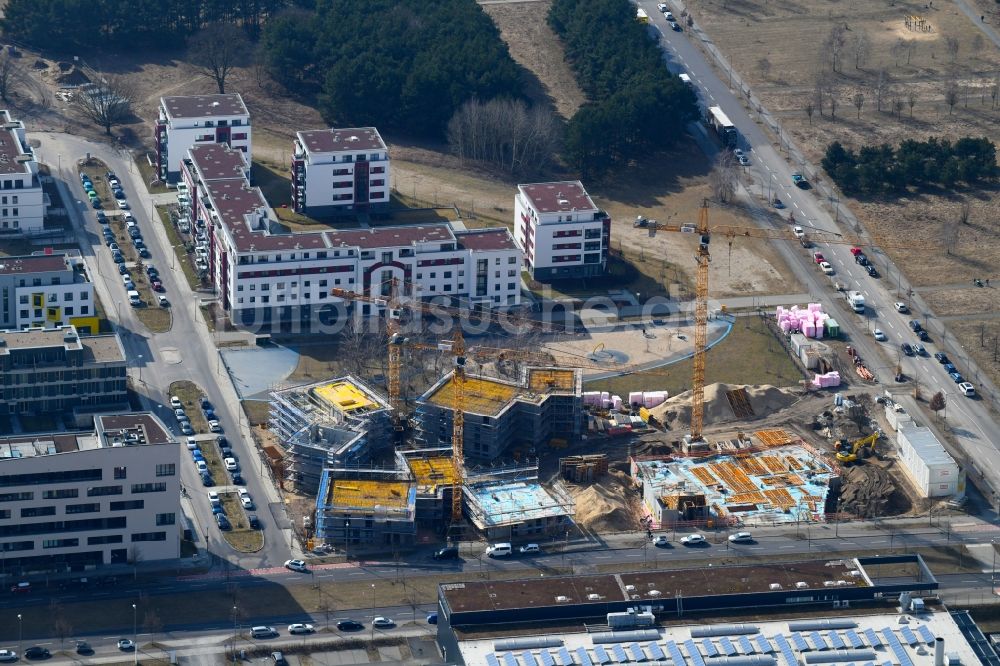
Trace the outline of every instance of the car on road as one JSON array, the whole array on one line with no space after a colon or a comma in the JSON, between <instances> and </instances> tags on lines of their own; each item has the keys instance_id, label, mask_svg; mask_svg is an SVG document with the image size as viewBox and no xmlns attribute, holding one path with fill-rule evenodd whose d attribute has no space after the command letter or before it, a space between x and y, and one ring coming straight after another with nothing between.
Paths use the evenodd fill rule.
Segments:
<instances>
[{"instance_id":1,"label":"car on road","mask_svg":"<svg viewBox=\"0 0 1000 666\"><path fill-rule=\"evenodd\" d=\"M51 653L47 648L40 646L33 646L26 649L23 654L28 659L47 659L51 657Z\"/></svg>"},{"instance_id":2,"label":"car on road","mask_svg":"<svg viewBox=\"0 0 1000 666\"><path fill-rule=\"evenodd\" d=\"M736 158L741 166L748 166L750 165L750 161L748 157L744 154Z\"/></svg>"},{"instance_id":3,"label":"car on road","mask_svg":"<svg viewBox=\"0 0 1000 666\"><path fill-rule=\"evenodd\" d=\"M251 510L255 508L253 501L250 497L240 497L241 504L244 509Z\"/></svg>"},{"instance_id":4,"label":"car on road","mask_svg":"<svg viewBox=\"0 0 1000 666\"><path fill-rule=\"evenodd\" d=\"M903 302L895 302L894 307L897 312L904 313L908 313L909 309L907 304Z\"/></svg>"},{"instance_id":5,"label":"car on road","mask_svg":"<svg viewBox=\"0 0 1000 666\"><path fill-rule=\"evenodd\" d=\"M16 652L8 649L0 649L0 662L13 662L17 661L18 657Z\"/></svg>"},{"instance_id":6,"label":"car on road","mask_svg":"<svg viewBox=\"0 0 1000 666\"><path fill-rule=\"evenodd\" d=\"M169 306L169 302L167 298L163 295L160 295L156 298L158 298L158 303L160 307L164 307L164 308Z\"/></svg>"},{"instance_id":7,"label":"car on road","mask_svg":"<svg viewBox=\"0 0 1000 666\"><path fill-rule=\"evenodd\" d=\"M865 269L871 278L878 278L880 275L877 270L871 263L864 265Z\"/></svg>"},{"instance_id":8,"label":"car on road","mask_svg":"<svg viewBox=\"0 0 1000 666\"><path fill-rule=\"evenodd\" d=\"M533 543L529 543L519 548L519 553L522 555L536 555L542 552L539 544Z\"/></svg>"},{"instance_id":9,"label":"car on road","mask_svg":"<svg viewBox=\"0 0 1000 666\"><path fill-rule=\"evenodd\" d=\"M284 567L290 570L303 573L308 572L307 564L302 560L296 559L291 559L284 562Z\"/></svg>"},{"instance_id":10,"label":"car on road","mask_svg":"<svg viewBox=\"0 0 1000 666\"><path fill-rule=\"evenodd\" d=\"M256 530L261 530L261 524L259 518L255 515L249 515L248 518L249 528Z\"/></svg>"},{"instance_id":11,"label":"car on road","mask_svg":"<svg viewBox=\"0 0 1000 666\"><path fill-rule=\"evenodd\" d=\"M216 433L222 433L223 429L219 421L213 420L208 422L208 425L211 432Z\"/></svg>"},{"instance_id":12,"label":"car on road","mask_svg":"<svg viewBox=\"0 0 1000 666\"><path fill-rule=\"evenodd\" d=\"M785 208L784 204L779 198L775 197L772 202L773 207L780 210ZM801 227L795 227L798 229L801 231Z\"/></svg>"},{"instance_id":13,"label":"car on road","mask_svg":"<svg viewBox=\"0 0 1000 666\"><path fill-rule=\"evenodd\" d=\"M957 371L957 369L952 363L948 362L947 362L943 364L943 366L944 370L949 374L953 373Z\"/></svg>"},{"instance_id":14,"label":"car on road","mask_svg":"<svg viewBox=\"0 0 1000 666\"><path fill-rule=\"evenodd\" d=\"M976 395L975 387L971 383L967 382L961 382L958 387L963 394L968 397L972 397Z\"/></svg>"},{"instance_id":15,"label":"car on road","mask_svg":"<svg viewBox=\"0 0 1000 666\"><path fill-rule=\"evenodd\" d=\"M382 629L395 627L396 623L390 618L382 616L376 616L372 622L373 627Z\"/></svg>"},{"instance_id":16,"label":"car on road","mask_svg":"<svg viewBox=\"0 0 1000 666\"><path fill-rule=\"evenodd\" d=\"M907 356L914 356L915 354L913 347L908 343L903 342L900 347L903 354Z\"/></svg>"},{"instance_id":17,"label":"car on road","mask_svg":"<svg viewBox=\"0 0 1000 666\"><path fill-rule=\"evenodd\" d=\"M706 538L702 535L697 533L682 537L680 542L684 545L691 546L707 544Z\"/></svg>"},{"instance_id":18,"label":"car on road","mask_svg":"<svg viewBox=\"0 0 1000 666\"><path fill-rule=\"evenodd\" d=\"M315 630L313 625L305 623L295 623L288 625L287 632L293 635L314 633Z\"/></svg>"},{"instance_id":19,"label":"car on road","mask_svg":"<svg viewBox=\"0 0 1000 666\"><path fill-rule=\"evenodd\" d=\"M186 445L189 451L193 451L198 449L198 443L196 439L192 438L188 438L186 441Z\"/></svg>"},{"instance_id":20,"label":"car on road","mask_svg":"<svg viewBox=\"0 0 1000 666\"><path fill-rule=\"evenodd\" d=\"M281 651L276 651L271 653L271 658L273 662L274 666L288 666L288 662Z\"/></svg>"},{"instance_id":21,"label":"car on road","mask_svg":"<svg viewBox=\"0 0 1000 666\"><path fill-rule=\"evenodd\" d=\"M438 612L434 612L427 615L426 618L427 623L433 625L438 625Z\"/></svg>"},{"instance_id":22,"label":"car on road","mask_svg":"<svg viewBox=\"0 0 1000 666\"><path fill-rule=\"evenodd\" d=\"M956 384L960 384L965 382L964 377L958 372L949 373L949 377L951 377Z\"/></svg>"},{"instance_id":23,"label":"car on road","mask_svg":"<svg viewBox=\"0 0 1000 666\"><path fill-rule=\"evenodd\" d=\"M912 331L917 332L921 331L923 327L918 320L909 320L908 324Z\"/></svg>"},{"instance_id":24,"label":"car on road","mask_svg":"<svg viewBox=\"0 0 1000 666\"><path fill-rule=\"evenodd\" d=\"M749 543L754 541L754 540L750 532L738 532L733 534L728 537L728 541L734 543Z\"/></svg>"},{"instance_id":25,"label":"car on road","mask_svg":"<svg viewBox=\"0 0 1000 666\"><path fill-rule=\"evenodd\" d=\"M274 627L266 626L260 625L262 626L253 626L250 633L252 638L271 638L276 637L279 635L277 631Z\"/></svg>"},{"instance_id":26,"label":"car on road","mask_svg":"<svg viewBox=\"0 0 1000 666\"><path fill-rule=\"evenodd\" d=\"M363 629L364 625L358 621L350 619L338 621L336 625L338 630L345 631L359 631Z\"/></svg>"},{"instance_id":27,"label":"car on road","mask_svg":"<svg viewBox=\"0 0 1000 666\"><path fill-rule=\"evenodd\" d=\"M873 335L876 340L881 342L888 340L885 334L880 328L875 328L873 331Z\"/></svg>"},{"instance_id":28,"label":"car on road","mask_svg":"<svg viewBox=\"0 0 1000 666\"><path fill-rule=\"evenodd\" d=\"M934 354L934 358L941 364L949 364L950 362L949 357L943 352L938 352Z\"/></svg>"},{"instance_id":29,"label":"car on road","mask_svg":"<svg viewBox=\"0 0 1000 666\"><path fill-rule=\"evenodd\" d=\"M509 557L513 552L513 546L509 543L496 543L498 544L493 544L487 547L485 553L488 557L492 558Z\"/></svg>"},{"instance_id":30,"label":"car on road","mask_svg":"<svg viewBox=\"0 0 1000 666\"><path fill-rule=\"evenodd\" d=\"M80 655L89 655L94 653L93 649L88 642L84 641L77 641L75 648L76 653Z\"/></svg>"},{"instance_id":31,"label":"car on road","mask_svg":"<svg viewBox=\"0 0 1000 666\"><path fill-rule=\"evenodd\" d=\"M816 251L812 254L815 263L819 264L825 261L824 255L820 251Z\"/></svg>"},{"instance_id":32,"label":"car on road","mask_svg":"<svg viewBox=\"0 0 1000 666\"><path fill-rule=\"evenodd\" d=\"M809 189L810 186L807 180L803 177L801 173L796 172L792 174L791 178L794 185L802 189Z\"/></svg>"},{"instance_id":33,"label":"car on road","mask_svg":"<svg viewBox=\"0 0 1000 666\"><path fill-rule=\"evenodd\" d=\"M805 232L802 226L793 226L793 233L796 237L801 239L805 236Z\"/></svg>"},{"instance_id":34,"label":"car on road","mask_svg":"<svg viewBox=\"0 0 1000 666\"><path fill-rule=\"evenodd\" d=\"M218 526L220 530L227 531L231 529L231 524L227 517L224 514L220 513L215 515Z\"/></svg>"},{"instance_id":35,"label":"car on road","mask_svg":"<svg viewBox=\"0 0 1000 666\"><path fill-rule=\"evenodd\" d=\"M459 548L452 546L448 546L437 550L432 554L432 558L436 560L450 560L459 558Z\"/></svg>"},{"instance_id":36,"label":"car on road","mask_svg":"<svg viewBox=\"0 0 1000 666\"><path fill-rule=\"evenodd\" d=\"M733 151L734 156L738 159L745 156L745 153L739 148L735 148Z\"/></svg>"},{"instance_id":37,"label":"car on road","mask_svg":"<svg viewBox=\"0 0 1000 666\"><path fill-rule=\"evenodd\" d=\"M214 487L214 480L209 473L206 472L201 474L201 479L204 487Z\"/></svg>"},{"instance_id":38,"label":"car on road","mask_svg":"<svg viewBox=\"0 0 1000 666\"><path fill-rule=\"evenodd\" d=\"M918 331L917 330L916 334L919 340L923 342L928 342L930 339L929 335L926 330L922 329Z\"/></svg>"},{"instance_id":39,"label":"car on road","mask_svg":"<svg viewBox=\"0 0 1000 666\"><path fill-rule=\"evenodd\" d=\"M669 547L670 543L669 538L665 535L661 535L654 536L653 542L654 547Z\"/></svg>"},{"instance_id":40,"label":"car on road","mask_svg":"<svg viewBox=\"0 0 1000 666\"><path fill-rule=\"evenodd\" d=\"M123 199L116 199L117 204L120 210L126 210L130 208L130 206L127 200Z\"/></svg>"},{"instance_id":41,"label":"car on road","mask_svg":"<svg viewBox=\"0 0 1000 666\"><path fill-rule=\"evenodd\" d=\"M669 25L673 31L677 32L681 32L682 30L681 26L676 22L670 22Z\"/></svg>"},{"instance_id":42,"label":"car on road","mask_svg":"<svg viewBox=\"0 0 1000 666\"><path fill-rule=\"evenodd\" d=\"M918 343L913 345L913 348L915 355L924 357L929 355L928 354L924 346Z\"/></svg>"},{"instance_id":43,"label":"car on road","mask_svg":"<svg viewBox=\"0 0 1000 666\"><path fill-rule=\"evenodd\" d=\"M119 650L124 651L134 651L136 646L134 642L130 639L122 638L117 641L117 646Z\"/></svg>"},{"instance_id":44,"label":"car on road","mask_svg":"<svg viewBox=\"0 0 1000 666\"><path fill-rule=\"evenodd\" d=\"M823 261L819 265L823 273L829 275L833 275L835 272L833 266L829 262Z\"/></svg>"}]
</instances>

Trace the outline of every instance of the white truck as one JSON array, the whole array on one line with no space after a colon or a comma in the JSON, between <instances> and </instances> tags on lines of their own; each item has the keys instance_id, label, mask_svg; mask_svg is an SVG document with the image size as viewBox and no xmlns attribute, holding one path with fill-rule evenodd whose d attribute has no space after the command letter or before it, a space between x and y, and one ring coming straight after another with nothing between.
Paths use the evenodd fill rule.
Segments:
<instances>
[{"instance_id":1,"label":"white truck","mask_svg":"<svg viewBox=\"0 0 1000 666\"><path fill-rule=\"evenodd\" d=\"M865 296L858 291L851 291L846 294L846 297L853 310L857 313L865 313Z\"/></svg>"}]
</instances>

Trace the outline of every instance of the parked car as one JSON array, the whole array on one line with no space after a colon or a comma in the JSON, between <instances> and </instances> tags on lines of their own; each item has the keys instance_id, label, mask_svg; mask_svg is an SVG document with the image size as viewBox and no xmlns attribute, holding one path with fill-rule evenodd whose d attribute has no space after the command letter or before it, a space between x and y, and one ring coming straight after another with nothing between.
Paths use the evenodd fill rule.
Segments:
<instances>
[{"instance_id":1,"label":"parked car","mask_svg":"<svg viewBox=\"0 0 1000 666\"><path fill-rule=\"evenodd\" d=\"M245 510L253 510L255 507L253 502L250 497L240 497L241 504Z\"/></svg>"},{"instance_id":2,"label":"parked car","mask_svg":"<svg viewBox=\"0 0 1000 666\"><path fill-rule=\"evenodd\" d=\"M865 269L871 278L878 278L880 275L874 265L870 264L864 265Z\"/></svg>"},{"instance_id":3,"label":"parked car","mask_svg":"<svg viewBox=\"0 0 1000 666\"><path fill-rule=\"evenodd\" d=\"M958 372L949 373L949 377L951 377L956 384L960 384L965 382L964 377Z\"/></svg>"},{"instance_id":4,"label":"parked car","mask_svg":"<svg viewBox=\"0 0 1000 666\"><path fill-rule=\"evenodd\" d=\"M902 302L895 302L894 307L897 312L904 313L908 313L909 309L906 303Z\"/></svg>"},{"instance_id":5,"label":"parked car","mask_svg":"<svg viewBox=\"0 0 1000 666\"><path fill-rule=\"evenodd\" d=\"M218 526L220 530L227 531L231 529L231 523L225 515L220 513L215 515Z\"/></svg>"},{"instance_id":6,"label":"parked car","mask_svg":"<svg viewBox=\"0 0 1000 666\"><path fill-rule=\"evenodd\" d=\"M134 642L130 639L122 638L117 641L117 646L119 650L124 651L134 651L136 646Z\"/></svg>"},{"instance_id":7,"label":"parked car","mask_svg":"<svg viewBox=\"0 0 1000 666\"><path fill-rule=\"evenodd\" d=\"M232 485L244 485L245 481L239 472L234 472L231 474L232 480Z\"/></svg>"},{"instance_id":8,"label":"parked car","mask_svg":"<svg viewBox=\"0 0 1000 666\"><path fill-rule=\"evenodd\" d=\"M669 547L670 545L669 537L661 534L654 537L653 542L654 547Z\"/></svg>"},{"instance_id":9,"label":"parked car","mask_svg":"<svg viewBox=\"0 0 1000 666\"><path fill-rule=\"evenodd\" d=\"M976 395L975 387L971 383L967 382L961 382L958 387L966 397L972 397Z\"/></svg>"},{"instance_id":10,"label":"parked car","mask_svg":"<svg viewBox=\"0 0 1000 666\"><path fill-rule=\"evenodd\" d=\"M934 358L941 364L946 364L950 363L948 356L943 352L938 352L934 354Z\"/></svg>"},{"instance_id":11,"label":"parked car","mask_svg":"<svg viewBox=\"0 0 1000 666\"><path fill-rule=\"evenodd\" d=\"M288 666L288 662L281 651L276 651L271 653L271 658L273 662L274 666Z\"/></svg>"},{"instance_id":12,"label":"parked car","mask_svg":"<svg viewBox=\"0 0 1000 666\"><path fill-rule=\"evenodd\" d=\"M824 255L820 251L816 251L812 254L815 263L819 264L825 261Z\"/></svg>"},{"instance_id":13,"label":"parked car","mask_svg":"<svg viewBox=\"0 0 1000 666\"><path fill-rule=\"evenodd\" d=\"M873 335L876 341L886 341L887 338L884 332L878 328L873 329Z\"/></svg>"},{"instance_id":14,"label":"parked car","mask_svg":"<svg viewBox=\"0 0 1000 666\"><path fill-rule=\"evenodd\" d=\"M223 431L222 427L219 421L215 420L207 422L211 432L215 433L219 433Z\"/></svg>"},{"instance_id":15,"label":"parked car","mask_svg":"<svg viewBox=\"0 0 1000 666\"><path fill-rule=\"evenodd\" d=\"M158 298L158 303L160 307L165 308L169 306L169 302L167 298L167 297L160 295L156 298Z\"/></svg>"},{"instance_id":16,"label":"parked car","mask_svg":"<svg viewBox=\"0 0 1000 666\"><path fill-rule=\"evenodd\" d=\"M914 356L915 352L910 344L903 342L900 347L903 354L907 356Z\"/></svg>"},{"instance_id":17,"label":"parked car","mask_svg":"<svg viewBox=\"0 0 1000 666\"><path fill-rule=\"evenodd\" d=\"M262 526L259 519L256 515L251 514L248 517L249 528L256 530L261 530Z\"/></svg>"},{"instance_id":18,"label":"parked car","mask_svg":"<svg viewBox=\"0 0 1000 666\"><path fill-rule=\"evenodd\" d=\"M29 659L47 659L51 657L51 653L47 648L40 646L33 646L28 648L24 652L24 656Z\"/></svg>"},{"instance_id":19,"label":"parked car","mask_svg":"<svg viewBox=\"0 0 1000 666\"><path fill-rule=\"evenodd\" d=\"M14 662L18 660L17 652L7 649L0 649L0 662Z\"/></svg>"},{"instance_id":20,"label":"parked car","mask_svg":"<svg viewBox=\"0 0 1000 666\"><path fill-rule=\"evenodd\" d=\"M352 619L339 620L336 625L339 631L361 631L364 627L363 623Z\"/></svg>"},{"instance_id":21,"label":"parked car","mask_svg":"<svg viewBox=\"0 0 1000 666\"><path fill-rule=\"evenodd\" d=\"M117 204L120 210L126 210L130 208L130 206L127 200L123 199L116 199Z\"/></svg>"},{"instance_id":22,"label":"parked car","mask_svg":"<svg viewBox=\"0 0 1000 666\"><path fill-rule=\"evenodd\" d=\"M675 22L670 22L669 25L672 30L676 32L680 32L683 30L682 29L679 23Z\"/></svg>"},{"instance_id":23,"label":"parked car","mask_svg":"<svg viewBox=\"0 0 1000 666\"><path fill-rule=\"evenodd\" d=\"M706 538L702 535L697 533L682 537L681 542L683 545L690 546L698 545L707 544Z\"/></svg>"},{"instance_id":24,"label":"parked car","mask_svg":"<svg viewBox=\"0 0 1000 666\"><path fill-rule=\"evenodd\" d=\"M180 423L180 427L182 434L187 435L191 435L195 434L195 433L189 421Z\"/></svg>"},{"instance_id":25,"label":"parked car","mask_svg":"<svg viewBox=\"0 0 1000 666\"><path fill-rule=\"evenodd\" d=\"M459 559L459 551L458 547L453 546L449 546L436 550L431 557L436 560L444 560Z\"/></svg>"},{"instance_id":26,"label":"parked car","mask_svg":"<svg viewBox=\"0 0 1000 666\"><path fill-rule=\"evenodd\" d=\"M209 473L206 472L201 474L201 479L204 487L214 487L214 480Z\"/></svg>"},{"instance_id":27,"label":"parked car","mask_svg":"<svg viewBox=\"0 0 1000 666\"><path fill-rule=\"evenodd\" d=\"M309 572L306 564L303 560L295 559L289 559L284 564L285 568L294 571L302 573Z\"/></svg>"},{"instance_id":28,"label":"parked car","mask_svg":"<svg viewBox=\"0 0 1000 666\"><path fill-rule=\"evenodd\" d=\"M145 259L151 258L151 255L147 247L143 247L138 249L138 252L139 256Z\"/></svg>"},{"instance_id":29,"label":"parked car","mask_svg":"<svg viewBox=\"0 0 1000 666\"><path fill-rule=\"evenodd\" d=\"M728 537L728 541L735 543L749 543L754 541L754 540L750 532L738 532L733 534Z\"/></svg>"},{"instance_id":30,"label":"parked car","mask_svg":"<svg viewBox=\"0 0 1000 666\"><path fill-rule=\"evenodd\" d=\"M929 356L925 348L922 344L914 344L913 347L914 353L918 356Z\"/></svg>"},{"instance_id":31,"label":"parked car","mask_svg":"<svg viewBox=\"0 0 1000 666\"><path fill-rule=\"evenodd\" d=\"M918 332L924 329L918 320L910 320L908 324L912 331Z\"/></svg>"},{"instance_id":32,"label":"parked car","mask_svg":"<svg viewBox=\"0 0 1000 666\"><path fill-rule=\"evenodd\" d=\"M87 641L77 641L75 648L76 653L80 655L89 655L94 653L93 649Z\"/></svg>"},{"instance_id":33,"label":"parked car","mask_svg":"<svg viewBox=\"0 0 1000 666\"><path fill-rule=\"evenodd\" d=\"M427 615L426 618L427 623L433 625L438 625L438 612L434 612Z\"/></svg>"},{"instance_id":34,"label":"parked car","mask_svg":"<svg viewBox=\"0 0 1000 666\"><path fill-rule=\"evenodd\" d=\"M824 274L831 275L835 272L833 266L828 262L824 261L819 264L821 269Z\"/></svg>"},{"instance_id":35,"label":"parked car","mask_svg":"<svg viewBox=\"0 0 1000 666\"><path fill-rule=\"evenodd\" d=\"M373 618L372 623L373 627L383 629L391 628L395 626L395 622L390 618L383 616L377 616Z\"/></svg>"}]
</instances>

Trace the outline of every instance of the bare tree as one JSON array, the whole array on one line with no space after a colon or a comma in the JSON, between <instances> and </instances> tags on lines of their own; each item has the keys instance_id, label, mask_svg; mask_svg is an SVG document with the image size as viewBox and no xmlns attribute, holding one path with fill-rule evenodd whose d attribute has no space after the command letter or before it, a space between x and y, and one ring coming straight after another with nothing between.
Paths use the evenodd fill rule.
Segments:
<instances>
[{"instance_id":1,"label":"bare tree","mask_svg":"<svg viewBox=\"0 0 1000 666\"><path fill-rule=\"evenodd\" d=\"M944 90L944 101L949 107L949 115L952 115L953 109L959 98L959 91L957 83L953 80L949 79Z\"/></svg>"},{"instance_id":2,"label":"bare tree","mask_svg":"<svg viewBox=\"0 0 1000 666\"><path fill-rule=\"evenodd\" d=\"M907 93L907 104L909 108L911 119L913 116L913 109L917 100L917 96L915 91L912 90Z\"/></svg>"},{"instance_id":3,"label":"bare tree","mask_svg":"<svg viewBox=\"0 0 1000 666\"><path fill-rule=\"evenodd\" d=\"M880 112L884 96L889 86L889 74L883 66L878 72L873 87L873 91L875 98L876 106L876 110Z\"/></svg>"},{"instance_id":4,"label":"bare tree","mask_svg":"<svg viewBox=\"0 0 1000 666\"><path fill-rule=\"evenodd\" d=\"M539 105L529 108L522 100L494 99L484 103L474 100L468 101L457 110L449 122L447 133L449 144L453 152L460 157L493 164L511 173L520 174L541 171L547 166L555 150L559 127L551 111Z\"/></svg>"},{"instance_id":5,"label":"bare tree","mask_svg":"<svg viewBox=\"0 0 1000 666\"><path fill-rule=\"evenodd\" d=\"M143 626L145 630L151 637L151 641L155 643L155 636L163 630L163 622L155 609L151 608L144 611Z\"/></svg>"},{"instance_id":6,"label":"bare tree","mask_svg":"<svg viewBox=\"0 0 1000 666\"><path fill-rule=\"evenodd\" d=\"M951 255L957 247L959 235L959 224L953 224L946 222L942 225L941 232L941 243L946 249L946 254Z\"/></svg>"},{"instance_id":7,"label":"bare tree","mask_svg":"<svg viewBox=\"0 0 1000 666\"><path fill-rule=\"evenodd\" d=\"M104 128L106 134L111 135L111 127L129 122L133 117L133 108L138 93L135 85L123 77L116 75L108 75L103 77L92 77L97 83L93 86L79 91L73 98L76 109L90 121Z\"/></svg>"},{"instance_id":8,"label":"bare tree","mask_svg":"<svg viewBox=\"0 0 1000 666\"><path fill-rule=\"evenodd\" d=\"M857 91L852 98L852 101L857 110L857 118L860 119L860 114L864 104L865 98L863 92Z\"/></svg>"},{"instance_id":9,"label":"bare tree","mask_svg":"<svg viewBox=\"0 0 1000 666\"><path fill-rule=\"evenodd\" d=\"M904 105L902 98L897 95L893 95L891 102L891 107L894 114L899 118Z\"/></svg>"},{"instance_id":10,"label":"bare tree","mask_svg":"<svg viewBox=\"0 0 1000 666\"><path fill-rule=\"evenodd\" d=\"M767 79L772 67L771 61L766 57L761 57L757 62L757 68L760 75L762 79Z\"/></svg>"},{"instance_id":11,"label":"bare tree","mask_svg":"<svg viewBox=\"0 0 1000 666\"><path fill-rule=\"evenodd\" d=\"M253 56L253 69L254 79L259 89L265 89L269 83L270 79L266 54L266 50L261 43L254 49Z\"/></svg>"},{"instance_id":12,"label":"bare tree","mask_svg":"<svg viewBox=\"0 0 1000 666\"><path fill-rule=\"evenodd\" d=\"M813 115L815 111L815 104L813 100L808 100L805 104L804 110L809 120L809 124L811 125Z\"/></svg>"},{"instance_id":13,"label":"bare tree","mask_svg":"<svg viewBox=\"0 0 1000 666\"><path fill-rule=\"evenodd\" d=\"M899 37L890 48L890 55L894 58L896 67L898 68L900 63L899 62L900 58L906 53L906 47L905 40Z\"/></svg>"},{"instance_id":14,"label":"bare tree","mask_svg":"<svg viewBox=\"0 0 1000 666\"><path fill-rule=\"evenodd\" d=\"M974 54L979 54L982 50L984 46L984 39L981 33L976 32L972 39L971 43L972 49Z\"/></svg>"},{"instance_id":15,"label":"bare tree","mask_svg":"<svg viewBox=\"0 0 1000 666\"><path fill-rule=\"evenodd\" d=\"M971 206L969 202L963 202L960 207L958 219L959 224L964 225L969 224L971 213Z\"/></svg>"},{"instance_id":16,"label":"bare tree","mask_svg":"<svg viewBox=\"0 0 1000 666\"><path fill-rule=\"evenodd\" d=\"M73 626L67 618L65 614L65 608L59 601L51 600L49 607L48 619L51 623L51 629L60 640L60 647L62 647L63 643L67 637L71 636L73 632Z\"/></svg>"},{"instance_id":17,"label":"bare tree","mask_svg":"<svg viewBox=\"0 0 1000 666\"><path fill-rule=\"evenodd\" d=\"M960 42L958 38L953 36L947 36L945 39L945 49L949 56L952 63L953 63L957 60L960 50Z\"/></svg>"},{"instance_id":18,"label":"bare tree","mask_svg":"<svg viewBox=\"0 0 1000 666\"><path fill-rule=\"evenodd\" d=\"M821 116L823 115L824 105L824 98L831 86L830 79L826 72L818 68L815 74L814 82L813 101L816 108Z\"/></svg>"},{"instance_id":19,"label":"bare tree","mask_svg":"<svg viewBox=\"0 0 1000 666\"><path fill-rule=\"evenodd\" d=\"M837 100L836 91L831 91L829 94L829 102L831 114L831 118L835 118L836 111L837 105Z\"/></svg>"},{"instance_id":20,"label":"bare tree","mask_svg":"<svg viewBox=\"0 0 1000 666\"><path fill-rule=\"evenodd\" d=\"M6 102L10 101L10 95L19 87L25 83L28 76L25 69L19 60L11 55L8 50L3 50L0 54L0 99Z\"/></svg>"},{"instance_id":21,"label":"bare tree","mask_svg":"<svg viewBox=\"0 0 1000 666\"><path fill-rule=\"evenodd\" d=\"M836 23L831 29L822 46L822 51L829 55L831 68L835 72L839 71L844 49L847 43L847 32L844 24Z\"/></svg>"},{"instance_id":22,"label":"bare tree","mask_svg":"<svg viewBox=\"0 0 1000 666\"><path fill-rule=\"evenodd\" d=\"M871 51L871 40L867 31L863 30L859 30L855 35L853 43L853 51L855 64L855 68L859 69L866 63Z\"/></svg>"},{"instance_id":23,"label":"bare tree","mask_svg":"<svg viewBox=\"0 0 1000 666\"><path fill-rule=\"evenodd\" d=\"M215 81L219 94L224 94L227 79L235 68L248 64L252 50L252 46L244 31L233 23L214 22L207 25L190 39L188 55L190 60L201 72L206 77Z\"/></svg>"},{"instance_id":24,"label":"bare tree","mask_svg":"<svg viewBox=\"0 0 1000 666\"><path fill-rule=\"evenodd\" d=\"M915 52L917 44L917 40L903 40L903 50L906 56L906 64L910 65L911 59Z\"/></svg>"},{"instance_id":25,"label":"bare tree","mask_svg":"<svg viewBox=\"0 0 1000 666\"><path fill-rule=\"evenodd\" d=\"M735 193L738 181L738 164L731 151L726 150L719 153L716 158L714 168L710 175L710 181L715 197L722 203L728 202Z\"/></svg>"}]
</instances>

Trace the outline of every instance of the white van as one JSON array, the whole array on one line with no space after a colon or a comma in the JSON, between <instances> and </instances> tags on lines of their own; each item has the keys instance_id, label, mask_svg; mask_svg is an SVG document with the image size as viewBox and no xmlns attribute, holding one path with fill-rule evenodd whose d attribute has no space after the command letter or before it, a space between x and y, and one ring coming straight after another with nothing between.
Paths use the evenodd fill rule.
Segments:
<instances>
[{"instance_id":1,"label":"white van","mask_svg":"<svg viewBox=\"0 0 1000 666\"><path fill-rule=\"evenodd\" d=\"M509 543L498 543L489 546L486 551L487 556L492 558L507 557L511 555L513 551L512 545Z\"/></svg>"},{"instance_id":2,"label":"white van","mask_svg":"<svg viewBox=\"0 0 1000 666\"><path fill-rule=\"evenodd\" d=\"M251 628L251 638L269 638L277 636L278 632L273 627L265 626L255 626Z\"/></svg>"},{"instance_id":3,"label":"white van","mask_svg":"<svg viewBox=\"0 0 1000 666\"><path fill-rule=\"evenodd\" d=\"M134 290L128 290L127 294L130 306L136 307L141 306L142 302L139 292Z\"/></svg>"}]
</instances>

